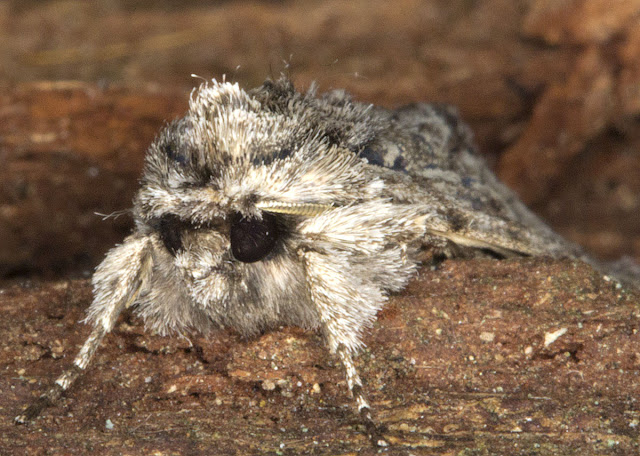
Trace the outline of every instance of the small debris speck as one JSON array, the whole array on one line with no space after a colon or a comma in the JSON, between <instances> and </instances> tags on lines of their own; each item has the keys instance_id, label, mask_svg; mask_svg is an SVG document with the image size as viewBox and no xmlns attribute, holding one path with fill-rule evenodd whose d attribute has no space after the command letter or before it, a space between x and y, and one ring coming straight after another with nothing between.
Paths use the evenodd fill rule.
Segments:
<instances>
[{"instance_id":1,"label":"small debris speck","mask_svg":"<svg viewBox=\"0 0 640 456\"><path fill-rule=\"evenodd\" d=\"M479 337L480 337L481 340L485 342L493 342L495 338L495 334L492 332L482 332Z\"/></svg>"},{"instance_id":2,"label":"small debris speck","mask_svg":"<svg viewBox=\"0 0 640 456\"><path fill-rule=\"evenodd\" d=\"M567 332L567 328L565 327L566 328L561 328L555 331L545 333L544 342L544 346L546 347L550 345L556 341L556 340Z\"/></svg>"}]
</instances>

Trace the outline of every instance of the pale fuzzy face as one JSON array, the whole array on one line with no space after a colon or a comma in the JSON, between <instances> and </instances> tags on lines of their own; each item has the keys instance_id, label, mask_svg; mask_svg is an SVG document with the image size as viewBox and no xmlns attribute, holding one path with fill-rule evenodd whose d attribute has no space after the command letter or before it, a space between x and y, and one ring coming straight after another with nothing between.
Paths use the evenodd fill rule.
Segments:
<instances>
[{"instance_id":1,"label":"pale fuzzy face","mask_svg":"<svg viewBox=\"0 0 640 456\"><path fill-rule=\"evenodd\" d=\"M389 204L379 198L385 183L368 170L366 162L355 153L375 132L375 126L366 115L366 108L352 106L345 100L336 108L314 97L281 91L287 86L267 87L248 94L234 84L214 84L202 87L193 97L187 115L166 128L150 148L140 190L135 200L137 231L150 239L154 266L149 288L137 301L138 311L152 327L161 332L189 329L205 330L212 326L231 326L248 335L282 323L316 328L321 321L312 302L302 254L307 251L330 252L341 261L341 274L358 276L364 272L363 265L376 265L375 251L380 249L382 285L395 289L404 284L413 264L393 268L403 271L400 278L385 273L389 263L401 262L399 249L383 247L386 237L394 233L389 223L396 213L389 213L383 220L370 214L388 209ZM375 299L366 315L369 321L380 304L380 286L376 285ZM326 235L333 232L339 237L334 239Z\"/></svg>"}]
</instances>

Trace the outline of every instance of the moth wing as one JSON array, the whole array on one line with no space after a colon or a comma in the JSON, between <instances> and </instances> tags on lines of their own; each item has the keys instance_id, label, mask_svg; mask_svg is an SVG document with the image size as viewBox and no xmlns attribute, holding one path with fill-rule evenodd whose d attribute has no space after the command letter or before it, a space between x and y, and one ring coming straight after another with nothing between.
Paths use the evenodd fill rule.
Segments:
<instances>
[{"instance_id":1,"label":"moth wing","mask_svg":"<svg viewBox=\"0 0 640 456\"><path fill-rule=\"evenodd\" d=\"M425 219L426 235L442 238L462 247L491 251L503 257L522 256L537 256L546 255L554 257L571 256L578 256L579 251L559 236L547 230L542 231L523 225L517 221L507 220L498 216L479 211L470 210L463 205L447 204L446 209L429 207L429 216ZM572 249L576 249L575 255L571 255Z\"/></svg>"},{"instance_id":2,"label":"moth wing","mask_svg":"<svg viewBox=\"0 0 640 456\"><path fill-rule=\"evenodd\" d=\"M459 118L455 109L447 105L413 104L394 111L380 109L375 112L388 122L388 126L359 154L378 169L386 183L387 195L396 204L425 204L429 207L426 223L427 234L446 239L460 246L488 250L503 256L524 255L539 255L583 257L581 249L565 240L522 203L516 194L497 179L484 160L475 150L471 130Z\"/></svg>"}]
</instances>

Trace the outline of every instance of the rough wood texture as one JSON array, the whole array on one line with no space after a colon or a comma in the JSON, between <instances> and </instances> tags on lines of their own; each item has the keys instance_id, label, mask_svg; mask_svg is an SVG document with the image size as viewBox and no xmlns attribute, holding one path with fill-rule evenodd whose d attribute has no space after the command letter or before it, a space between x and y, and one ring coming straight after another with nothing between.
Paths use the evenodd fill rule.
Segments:
<instances>
[{"instance_id":1,"label":"rough wood texture","mask_svg":"<svg viewBox=\"0 0 640 456\"><path fill-rule=\"evenodd\" d=\"M43 82L16 86L0 92L0 237L0 278L27 277L62 277L69 273L88 274L101 260L107 249L120 241L132 229L131 217L125 214L105 220L98 213L106 215L129 209L143 162L145 150L165 121L184 113L188 98L182 91L156 93L148 90L142 93L128 89L116 88L103 89L82 82Z\"/></svg>"},{"instance_id":2,"label":"rough wood texture","mask_svg":"<svg viewBox=\"0 0 640 456\"><path fill-rule=\"evenodd\" d=\"M478 260L445 263L437 272L424 269L402 294L393 298L366 339L369 348L357 360L376 414L394 447L387 454L583 455L636 454L640 449L638 430L640 423L640 344L638 295L625 291L584 265L540 260L498 261ZM318 336L290 327L248 341L226 332L190 339L152 337L144 332L140 322L128 316L106 340L92 367L60 404L28 427L14 427L10 419L70 363L89 328L77 323L91 298L87 281L70 281L29 288L11 287L0 293L2 377L0 381L0 454L63 454L67 455L164 454L376 454L357 425L340 366L327 353Z\"/></svg>"}]
</instances>

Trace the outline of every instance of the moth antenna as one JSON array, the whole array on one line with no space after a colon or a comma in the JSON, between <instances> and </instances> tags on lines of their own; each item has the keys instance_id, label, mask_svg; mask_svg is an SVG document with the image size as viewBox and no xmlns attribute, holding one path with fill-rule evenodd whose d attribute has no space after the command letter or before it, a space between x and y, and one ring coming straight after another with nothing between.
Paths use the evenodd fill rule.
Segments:
<instances>
[{"instance_id":1,"label":"moth antenna","mask_svg":"<svg viewBox=\"0 0 640 456\"><path fill-rule=\"evenodd\" d=\"M311 203L293 203L273 201L265 201L256 203L256 207L267 212L284 214L288 215L311 216L319 215L334 208L334 206L329 204Z\"/></svg>"},{"instance_id":2,"label":"moth antenna","mask_svg":"<svg viewBox=\"0 0 640 456\"><path fill-rule=\"evenodd\" d=\"M57 378L53 386L26 408L24 412L13 419L16 424L24 424L34 419L46 408L55 404L64 392L71 387L87 367L105 335L111 331L120 313L125 309L134 304L141 291L147 287L153 266L150 251L150 241L145 237L133 235L125 239L124 243L110 251L103 262L99 265L93 278L94 298L87 320L93 323L93 329L74 360L73 365ZM117 283L122 287L116 291L113 287L113 283Z\"/></svg>"}]
</instances>

